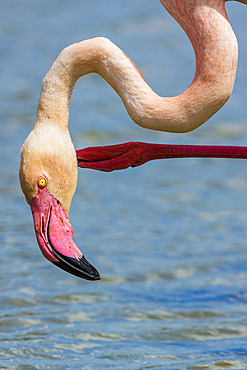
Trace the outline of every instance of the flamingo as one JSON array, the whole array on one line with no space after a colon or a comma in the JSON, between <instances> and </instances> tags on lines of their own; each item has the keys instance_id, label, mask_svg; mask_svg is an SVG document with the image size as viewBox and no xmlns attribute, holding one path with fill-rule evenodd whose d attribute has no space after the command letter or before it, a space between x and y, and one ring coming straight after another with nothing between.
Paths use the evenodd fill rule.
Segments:
<instances>
[{"instance_id":1,"label":"flamingo","mask_svg":"<svg viewBox=\"0 0 247 370\"><path fill-rule=\"evenodd\" d=\"M139 165L151 159L178 156L201 155L206 156L219 154L219 148L209 147L199 148L188 146L182 147L178 150L167 146L157 149L156 144L128 143L111 147L86 149L76 152L68 130L69 104L74 85L80 77L90 73L97 73L107 81L121 98L129 115L136 124L148 129L172 132L188 132L195 129L205 122L222 107L231 95L235 79L238 57L238 44L225 10L225 0L161 0L162 4L188 35L194 49L196 60L196 68L194 80L185 92L175 97L162 97L157 95L147 83L138 68L126 54L108 39L100 37L87 40L68 46L60 53L44 79L37 109L37 119L33 129L22 146L19 176L21 187L27 202L31 208L37 241L43 255L54 264L73 275L90 280L100 280L99 273L86 259L73 240L73 230L68 217L71 201L75 192L77 183L77 164L82 167L90 167L102 170L110 170ZM225 149L221 147L221 156L225 155ZM228 149L228 156L232 156L232 151ZM243 3L247 4L247 0L242 0Z\"/></svg>"}]
</instances>

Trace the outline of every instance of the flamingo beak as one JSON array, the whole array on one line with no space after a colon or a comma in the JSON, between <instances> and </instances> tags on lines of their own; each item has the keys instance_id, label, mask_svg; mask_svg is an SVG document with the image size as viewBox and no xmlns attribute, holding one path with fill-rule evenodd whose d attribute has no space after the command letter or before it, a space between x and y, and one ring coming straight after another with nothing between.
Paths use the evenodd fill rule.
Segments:
<instances>
[{"instance_id":1,"label":"flamingo beak","mask_svg":"<svg viewBox=\"0 0 247 370\"><path fill-rule=\"evenodd\" d=\"M38 190L38 194L31 204L31 210L33 215L36 238L42 253L48 260L62 269L78 277L89 280L99 280L100 276L98 272L85 258L72 239L73 233L73 229L67 214L61 205L50 193L46 187Z\"/></svg>"}]
</instances>

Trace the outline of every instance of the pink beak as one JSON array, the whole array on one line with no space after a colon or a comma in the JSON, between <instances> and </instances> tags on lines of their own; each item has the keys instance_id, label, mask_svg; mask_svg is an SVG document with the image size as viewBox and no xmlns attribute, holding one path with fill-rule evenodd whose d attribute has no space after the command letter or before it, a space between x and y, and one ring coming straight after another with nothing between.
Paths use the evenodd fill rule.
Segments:
<instances>
[{"instance_id":1,"label":"pink beak","mask_svg":"<svg viewBox=\"0 0 247 370\"><path fill-rule=\"evenodd\" d=\"M36 236L39 246L44 256L50 261L62 269L76 276L89 280L99 280L100 276L98 272L85 258L72 239L73 234L73 230L67 214L59 202L51 195L46 187L38 190L38 194L31 204L31 208L33 216Z\"/></svg>"}]
</instances>

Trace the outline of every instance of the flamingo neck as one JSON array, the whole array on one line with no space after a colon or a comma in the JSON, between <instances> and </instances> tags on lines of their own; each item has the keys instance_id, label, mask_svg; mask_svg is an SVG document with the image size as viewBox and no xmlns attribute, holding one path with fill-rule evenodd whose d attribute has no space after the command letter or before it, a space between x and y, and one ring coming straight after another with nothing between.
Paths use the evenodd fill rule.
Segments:
<instances>
[{"instance_id":1,"label":"flamingo neck","mask_svg":"<svg viewBox=\"0 0 247 370\"><path fill-rule=\"evenodd\" d=\"M186 32L194 48L196 59L196 70L193 82L184 93L174 97L161 97L154 92L146 82L138 68L117 46L105 38L96 38L71 45L63 50L54 63L44 80L38 107L37 118L37 125L45 120L49 120L61 126L68 128L69 103L73 88L78 78L89 73L98 73L111 85L121 98L130 116L134 122L143 127L150 129L173 132L189 132L202 124L221 108L231 95L235 79L238 55L238 50L236 38L228 20L223 0L161 0L162 4Z\"/></svg>"},{"instance_id":2,"label":"flamingo neck","mask_svg":"<svg viewBox=\"0 0 247 370\"><path fill-rule=\"evenodd\" d=\"M231 94L235 79L238 59L238 46L236 37L229 22L225 7L225 0L194 0L190 1L178 0L161 0L161 2L172 16L180 25L186 33L190 40L195 53L196 63L196 70L193 82L190 88L197 88L201 94L200 85L204 88L208 87L212 92L215 91L213 95L219 105L221 100L224 102ZM207 96L206 91L203 94Z\"/></svg>"}]
</instances>

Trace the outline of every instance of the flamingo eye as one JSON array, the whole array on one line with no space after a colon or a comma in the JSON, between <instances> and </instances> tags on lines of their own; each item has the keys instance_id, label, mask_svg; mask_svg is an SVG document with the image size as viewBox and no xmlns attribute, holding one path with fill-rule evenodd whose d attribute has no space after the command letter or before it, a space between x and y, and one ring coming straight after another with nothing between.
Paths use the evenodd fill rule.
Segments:
<instances>
[{"instance_id":1,"label":"flamingo eye","mask_svg":"<svg viewBox=\"0 0 247 370\"><path fill-rule=\"evenodd\" d=\"M42 177L42 178L39 179L38 184L40 188L42 188L46 186L47 182L47 180L46 179Z\"/></svg>"}]
</instances>

